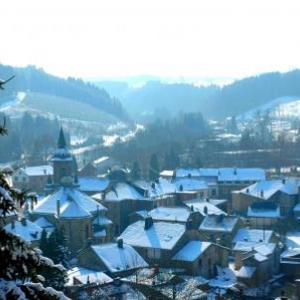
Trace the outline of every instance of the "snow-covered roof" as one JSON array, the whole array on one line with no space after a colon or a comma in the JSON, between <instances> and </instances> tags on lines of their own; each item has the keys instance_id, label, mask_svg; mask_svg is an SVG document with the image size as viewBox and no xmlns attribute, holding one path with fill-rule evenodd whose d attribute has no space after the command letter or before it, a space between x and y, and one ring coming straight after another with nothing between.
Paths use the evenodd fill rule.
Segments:
<instances>
[{"instance_id":1,"label":"snow-covered roof","mask_svg":"<svg viewBox=\"0 0 300 300\"><path fill-rule=\"evenodd\" d=\"M216 206L229 202L228 201L227 199L213 199L209 198L208 201L210 203Z\"/></svg>"},{"instance_id":2,"label":"snow-covered roof","mask_svg":"<svg viewBox=\"0 0 300 300\"><path fill-rule=\"evenodd\" d=\"M262 255L267 256L273 252L276 246L277 245L273 243L269 243L261 242L260 243L254 242L246 242L242 241L244 242L237 242L233 249L235 251L240 251L245 252L254 251L261 254Z\"/></svg>"},{"instance_id":3,"label":"snow-covered roof","mask_svg":"<svg viewBox=\"0 0 300 300\"><path fill-rule=\"evenodd\" d=\"M141 211L136 211L132 213L132 215L135 214L143 218L145 218L147 216L148 212L147 210L139 210Z\"/></svg>"},{"instance_id":4,"label":"snow-covered roof","mask_svg":"<svg viewBox=\"0 0 300 300\"><path fill-rule=\"evenodd\" d=\"M159 181L151 184L150 197L160 197L165 195L172 194L176 192L176 189L173 183L169 182L168 180L163 178L159 178ZM154 188L152 188L152 186L153 184Z\"/></svg>"},{"instance_id":5,"label":"snow-covered roof","mask_svg":"<svg viewBox=\"0 0 300 300\"><path fill-rule=\"evenodd\" d=\"M234 271L235 275L239 278L251 278L256 270L256 268L255 267L247 266L243 266L238 270Z\"/></svg>"},{"instance_id":6,"label":"snow-covered roof","mask_svg":"<svg viewBox=\"0 0 300 300\"><path fill-rule=\"evenodd\" d=\"M123 271L138 268L144 267L148 267L148 265L142 257L129 245L123 243L122 247L119 247L117 243L108 243L110 244L94 245L91 246L92 249L105 265L110 273Z\"/></svg>"},{"instance_id":7,"label":"snow-covered roof","mask_svg":"<svg viewBox=\"0 0 300 300\"><path fill-rule=\"evenodd\" d=\"M300 212L300 204L298 204L294 207L293 211L296 212Z\"/></svg>"},{"instance_id":8,"label":"snow-covered roof","mask_svg":"<svg viewBox=\"0 0 300 300\"><path fill-rule=\"evenodd\" d=\"M12 223L8 224L4 227L6 231L22 237L25 241L30 242L39 240L41 236L41 233L43 229L39 226L27 219L23 219L18 221L13 221Z\"/></svg>"},{"instance_id":9,"label":"snow-covered roof","mask_svg":"<svg viewBox=\"0 0 300 300\"><path fill-rule=\"evenodd\" d=\"M200 168L199 170L202 177L217 177L218 175L218 169L216 168Z\"/></svg>"},{"instance_id":10,"label":"snow-covered roof","mask_svg":"<svg viewBox=\"0 0 300 300\"><path fill-rule=\"evenodd\" d=\"M85 268L76 267L67 271L68 279L67 286L70 286L74 284L74 279L75 279L81 283L86 284L88 280L91 283L95 283L99 284L111 282L113 281L113 279L103 272L99 271L90 270Z\"/></svg>"},{"instance_id":11,"label":"snow-covered roof","mask_svg":"<svg viewBox=\"0 0 300 300\"><path fill-rule=\"evenodd\" d=\"M260 253L255 253L253 256L253 257L256 261L261 262L266 261L268 259L267 256L264 255Z\"/></svg>"},{"instance_id":12,"label":"snow-covered roof","mask_svg":"<svg viewBox=\"0 0 300 300\"><path fill-rule=\"evenodd\" d=\"M54 194L49 195L40 201L38 203L35 207L31 212L32 214L57 215L57 201L60 200L60 209L61 213L69 206L71 202L77 203L77 207L81 206L85 210L90 213L94 213L98 211L106 211L107 209L102 205L98 202L74 188L68 187L62 187L53 193ZM75 204L71 206L75 208ZM70 211L68 208L68 214ZM73 216L76 218L76 215ZM68 216L71 217L71 215Z\"/></svg>"},{"instance_id":13,"label":"snow-covered roof","mask_svg":"<svg viewBox=\"0 0 300 300\"><path fill-rule=\"evenodd\" d=\"M95 225L99 225L104 226L112 224L113 222L104 216L100 215L98 216L93 220L92 224Z\"/></svg>"},{"instance_id":14,"label":"snow-covered roof","mask_svg":"<svg viewBox=\"0 0 300 300\"><path fill-rule=\"evenodd\" d=\"M94 237L106 237L107 235L106 229L103 229L99 231L94 231Z\"/></svg>"},{"instance_id":15,"label":"snow-covered roof","mask_svg":"<svg viewBox=\"0 0 300 300\"><path fill-rule=\"evenodd\" d=\"M239 218L238 216L231 216L227 215L223 214L225 215L207 215L202 222L199 227L199 230L220 231L228 232L232 232L238 222Z\"/></svg>"},{"instance_id":16,"label":"snow-covered roof","mask_svg":"<svg viewBox=\"0 0 300 300\"><path fill-rule=\"evenodd\" d=\"M158 174L162 177L170 178L174 175L174 171L172 170L164 170Z\"/></svg>"},{"instance_id":17,"label":"snow-covered roof","mask_svg":"<svg viewBox=\"0 0 300 300\"><path fill-rule=\"evenodd\" d=\"M300 248L300 232L298 231L296 232L288 232L285 237L286 239L285 243L288 248Z\"/></svg>"},{"instance_id":18,"label":"snow-covered roof","mask_svg":"<svg viewBox=\"0 0 300 300\"><path fill-rule=\"evenodd\" d=\"M105 196L105 201L112 201L131 200L141 200L145 199L134 187L126 183L120 182L119 182L114 185L114 190L110 190Z\"/></svg>"},{"instance_id":19,"label":"snow-covered roof","mask_svg":"<svg viewBox=\"0 0 300 300\"><path fill-rule=\"evenodd\" d=\"M289 259L287 258L295 258L299 259L300 257L300 247L298 248L294 248L288 249L281 253L281 258L285 259L285 258ZM300 259L299 262L300 264Z\"/></svg>"},{"instance_id":20,"label":"snow-covered roof","mask_svg":"<svg viewBox=\"0 0 300 300\"><path fill-rule=\"evenodd\" d=\"M265 180L266 178L265 172L263 169L259 168L219 168L218 171L218 181L223 181L221 182L228 181L234 182L241 181L258 181Z\"/></svg>"},{"instance_id":21,"label":"snow-covered roof","mask_svg":"<svg viewBox=\"0 0 300 300\"><path fill-rule=\"evenodd\" d=\"M37 225L43 228L53 228L54 226L54 224L49 221L44 217L41 217L39 218L35 221L33 222Z\"/></svg>"},{"instance_id":22,"label":"snow-covered roof","mask_svg":"<svg viewBox=\"0 0 300 300\"><path fill-rule=\"evenodd\" d=\"M21 168L24 172L25 173L29 176L38 176L53 175L53 166L49 165L43 165L39 166L27 167Z\"/></svg>"},{"instance_id":23,"label":"snow-covered roof","mask_svg":"<svg viewBox=\"0 0 300 300\"><path fill-rule=\"evenodd\" d=\"M202 255L203 253L211 244L210 242L194 241L190 241L180 250L173 256L172 260L189 261L195 261L198 257Z\"/></svg>"},{"instance_id":24,"label":"snow-covered roof","mask_svg":"<svg viewBox=\"0 0 300 300\"><path fill-rule=\"evenodd\" d=\"M276 193L280 191L281 192L288 195L298 195L298 188L295 182L286 180L263 180L261 181L256 183L246 188L241 190L240 193L246 194L254 197L266 200L273 196Z\"/></svg>"},{"instance_id":25,"label":"snow-covered roof","mask_svg":"<svg viewBox=\"0 0 300 300\"><path fill-rule=\"evenodd\" d=\"M187 222L188 219L190 215L190 209L183 207L164 207L160 206L148 212L148 215L152 217L154 221L155 220L168 221L183 222Z\"/></svg>"},{"instance_id":26,"label":"snow-covered roof","mask_svg":"<svg viewBox=\"0 0 300 300\"><path fill-rule=\"evenodd\" d=\"M164 178L158 178L160 179L156 182L151 182L153 183L143 180L134 180L133 185L140 189L145 190L143 191L148 192L144 195L146 196L150 198L161 197L167 195L172 194L176 192L176 188L175 185L168 180Z\"/></svg>"},{"instance_id":27,"label":"snow-covered roof","mask_svg":"<svg viewBox=\"0 0 300 300\"><path fill-rule=\"evenodd\" d=\"M171 250L176 244L183 235L185 233L186 227L183 223L161 222L154 222L152 226L147 230L145 230L145 221L137 221L127 227L121 235L125 243L138 247L149 248L164 249Z\"/></svg>"},{"instance_id":28,"label":"snow-covered roof","mask_svg":"<svg viewBox=\"0 0 300 300\"><path fill-rule=\"evenodd\" d=\"M225 212L220 209L216 206L211 203L204 200L194 199L190 200L189 200L182 202L186 205L191 208L193 206L194 211L199 211L202 216L210 215L211 214L218 215L222 214L226 214ZM206 212L207 210L207 214Z\"/></svg>"},{"instance_id":29,"label":"snow-covered roof","mask_svg":"<svg viewBox=\"0 0 300 300\"><path fill-rule=\"evenodd\" d=\"M200 170L197 168L179 168L175 170L176 174L176 177L189 177L187 176L196 177L200 177L201 175Z\"/></svg>"},{"instance_id":30,"label":"snow-covered roof","mask_svg":"<svg viewBox=\"0 0 300 300\"><path fill-rule=\"evenodd\" d=\"M261 241L269 242L272 236L273 232L274 231L268 230L250 229L244 228L240 228L232 241L234 243L245 241L257 243Z\"/></svg>"},{"instance_id":31,"label":"snow-covered roof","mask_svg":"<svg viewBox=\"0 0 300 300\"><path fill-rule=\"evenodd\" d=\"M193 178L175 178L172 182L175 186L177 191L180 191L182 186L182 190L185 191L189 191L208 190L209 188L205 181L201 181Z\"/></svg>"},{"instance_id":32,"label":"snow-covered roof","mask_svg":"<svg viewBox=\"0 0 300 300\"><path fill-rule=\"evenodd\" d=\"M275 204L276 203L265 201L261 201L263 202L256 202L249 206L247 212L247 217L267 218L276 218L276 219L281 217L280 209L279 205Z\"/></svg>"},{"instance_id":33,"label":"snow-covered roof","mask_svg":"<svg viewBox=\"0 0 300 300\"><path fill-rule=\"evenodd\" d=\"M80 204L78 202L72 201L66 201L63 206L61 206L59 215L57 217L60 219L71 219L80 218L78 219L87 218L91 218L92 216L92 214L88 211Z\"/></svg>"},{"instance_id":34,"label":"snow-covered roof","mask_svg":"<svg viewBox=\"0 0 300 300\"><path fill-rule=\"evenodd\" d=\"M79 185L80 185L79 189L84 192L99 192L103 191L107 188L109 184L109 180L105 177L96 177L98 178L92 177L79 177L78 180Z\"/></svg>"},{"instance_id":35,"label":"snow-covered roof","mask_svg":"<svg viewBox=\"0 0 300 300\"><path fill-rule=\"evenodd\" d=\"M104 162L105 161L110 161L108 160L112 161L117 162L115 159L107 156L102 156L104 157L101 157L93 161L93 163L97 165L98 164L100 164Z\"/></svg>"},{"instance_id":36,"label":"snow-covered roof","mask_svg":"<svg viewBox=\"0 0 300 300\"><path fill-rule=\"evenodd\" d=\"M68 149L66 148L57 148L55 151L54 155L52 159L53 162L58 161L73 161L73 158L70 153Z\"/></svg>"}]
</instances>

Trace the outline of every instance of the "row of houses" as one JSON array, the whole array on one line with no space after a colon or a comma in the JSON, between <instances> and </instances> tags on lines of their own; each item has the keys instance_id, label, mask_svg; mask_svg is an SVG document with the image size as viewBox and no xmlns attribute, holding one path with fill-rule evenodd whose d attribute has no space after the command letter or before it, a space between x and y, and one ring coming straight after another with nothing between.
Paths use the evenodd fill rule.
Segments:
<instances>
[{"instance_id":1,"label":"row of houses","mask_svg":"<svg viewBox=\"0 0 300 300\"><path fill-rule=\"evenodd\" d=\"M291 228L296 229L299 209L299 186L297 180L267 180L264 170L254 168L184 169L162 172L160 178L153 182L142 180L129 181L127 170L120 166L111 168L108 176L79 176L74 167L73 157L66 146L63 132L61 129L57 149L52 160L52 168L34 167L43 179L34 182L44 182L43 192L47 194L35 205L27 204L21 220L14 220L4 228L19 235L37 246L43 227L50 232L56 226L64 226L69 247L77 261L77 269L90 270L89 281L101 271L111 279L130 275L138 269L152 267L180 269L188 276L202 276L212 282L220 270L230 269L234 279L229 285L239 282L253 288L270 281L282 273L293 275L299 274L298 257L300 253L300 243L288 248L283 238L286 230ZM33 172L21 168L13 174L13 183L19 188L29 188ZM83 281L79 277L88 278L81 273L73 271L74 283ZM150 271L150 277L154 282L158 280ZM30 176L25 180L21 179L24 174ZM89 174L85 168L85 175Z\"/></svg>"}]
</instances>

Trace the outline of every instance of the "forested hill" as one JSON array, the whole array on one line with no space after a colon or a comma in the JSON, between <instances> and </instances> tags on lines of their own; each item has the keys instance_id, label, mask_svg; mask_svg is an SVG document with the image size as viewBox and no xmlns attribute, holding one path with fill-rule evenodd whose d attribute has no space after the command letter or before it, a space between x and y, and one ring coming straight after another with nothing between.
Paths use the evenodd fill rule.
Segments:
<instances>
[{"instance_id":1,"label":"forested hill","mask_svg":"<svg viewBox=\"0 0 300 300\"><path fill-rule=\"evenodd\" d=\"M67 98L90 105L117 117L118 119L127 120L127 116L121 104L117 99L112 97L104 90L90 83L86 83L80 79L70 78L64 79L48 74L41 69L38 69L34 66L28 66L23 68L7 66L0 64L0 74L2 79L6 79L13 75L17 75L13 80L9 82L9 91L13 92L16 91L27 91L34 92L51 96L55 96Z\"/></svg>"},{"instance_id":2,"label":"forested hill","mask_svg":"<svg viewBox=\"0 0 300 300\"><path fill-rule=\"evenodd\" d=\"M164 116L164 117L171 116L181 111L186 112L190 112L201 111L206 118L225 118L229 116L238 115L267 103L277 98L288 96L293 96L300 97L300 69L285 73L281 73L277 72L264 74L234 81L233 83L220 87L215 85L205 86L198 86L180 83L176 84L169 84L156 81L148 82L143 86L139 88L131 88L126 84L118 82L111 82L109 86L107 82L97 82L97 85L104 87L108 86L110 91L117 96L126 109L130 112L134 113L135 117L139 115L144 115L154 114L153 118Z\"/></svg>"},{"instance_id":3,"label":"forested hill","mask_svg":"<svg viewBox=\"0 0 300 300\"><path fill-rule=\"evenodd\" d=\"M293 96L300 97L300 70L296 70L285 73L276 72L272 73L266 73L258 76L246 78L242 80L235 81L235 82L220 89L211 99L208 106L202 112L218 117L223 117L241 114L251 109L258 107L271 101L277 98L288 96Z\"/></svg>"},{"instance_id":4,"label":"forested hill","mask_svg":"<svg viewBox=\"0 0 300 300\"><path fill-rule=\"evenodd\" d=\"M165 119L175 117L178 113L185 112L201 112L206 104L218 89L218 87L213 85L206 87L199 87L191 84L181 83L165 83L158 80L152 80L147 82L142 87L133 87L125 82L115 81L108 82L106 81L103 82L99 81L95 83L100 87L107 88L111 93L112 95L116 95L123 105L132 116L139 121L153 121L157 118Z\"/></svg>"}]
</instances>

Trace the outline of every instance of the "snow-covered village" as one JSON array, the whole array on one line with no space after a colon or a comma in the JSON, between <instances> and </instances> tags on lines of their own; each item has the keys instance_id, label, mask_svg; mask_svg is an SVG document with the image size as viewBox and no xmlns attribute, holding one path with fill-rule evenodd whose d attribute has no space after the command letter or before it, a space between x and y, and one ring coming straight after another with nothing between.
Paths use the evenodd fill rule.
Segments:
<instances>
[{"instance_id":1,"label":"snow-covered village","mask_svg":"<svg viewBox=\"0 0 300 300\"><path fill-rule=\"evenodd\" d=\"M298 219L300 215L299 182L297 178L270 179L263 168L177 168L173 170L162 170L156 180L131 179L129 170L123 167L114 159L103 156L79 170L67 145L63 128L61 128L58 138L57 147L51 159L51 164L20 168L12 174L2 170L14 187L21 190L33 188L39 192L37 200L28 199L18 211L7 215L1 226L6 232L16 235L32 247L41 249L43 254L54 257L50 247L54 248L59 261L66 269L63 299L270 299L275 299L276 295L284 297L286 292L295 296L300 294L299 272L300 236ZM61 228L65 238L58 238Z\"/></svg>"},{"instance_id":2,"label":"snow-covered village","mask_svg":"<svg viewBox=\"0 0 300 300\"><path fill-rule=\"evenodd\" d=\"M58 1L11 0L1 4L0 16L1 36L0 59L0 300L300 300L300 85L299 0L243 0L175 0Z\"/></svg>"}]
</instances>

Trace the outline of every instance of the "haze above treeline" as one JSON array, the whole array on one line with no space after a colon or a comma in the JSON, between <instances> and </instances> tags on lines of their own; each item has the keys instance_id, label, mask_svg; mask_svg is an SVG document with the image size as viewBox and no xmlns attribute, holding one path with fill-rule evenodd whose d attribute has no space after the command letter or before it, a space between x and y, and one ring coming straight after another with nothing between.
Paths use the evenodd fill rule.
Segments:
<instances>
[{"instance_id":1,"label":"haze above treeline","mask_svg":"<svg viewBox=\"0 0 300 300\"><path fill-rule=\"evenodd\" d=\"M280 97L300 97L300 70L295 70L284 73L276 72L268 73L237 80L224 85L208 84L210 78L205 84L181 82L165 82L158 77L150 75L126 79L104 80L85 81L79 78L70 78L65 79L48 74L42 69L31 66L22 68L0 65L0 72L1 78L7 78L13 74L17 76L8 84L0 100L2 104L8 100L12 92L27 91L39 93L47 97L52 97L51 101L55 101L53 97L61 97L87 104L123 121L151 122L157 118L166 119L175 117L178 113L187 112L201 112L205 118L222 119L232 116L237 116Z\"/></svg>"}]
</instances>

